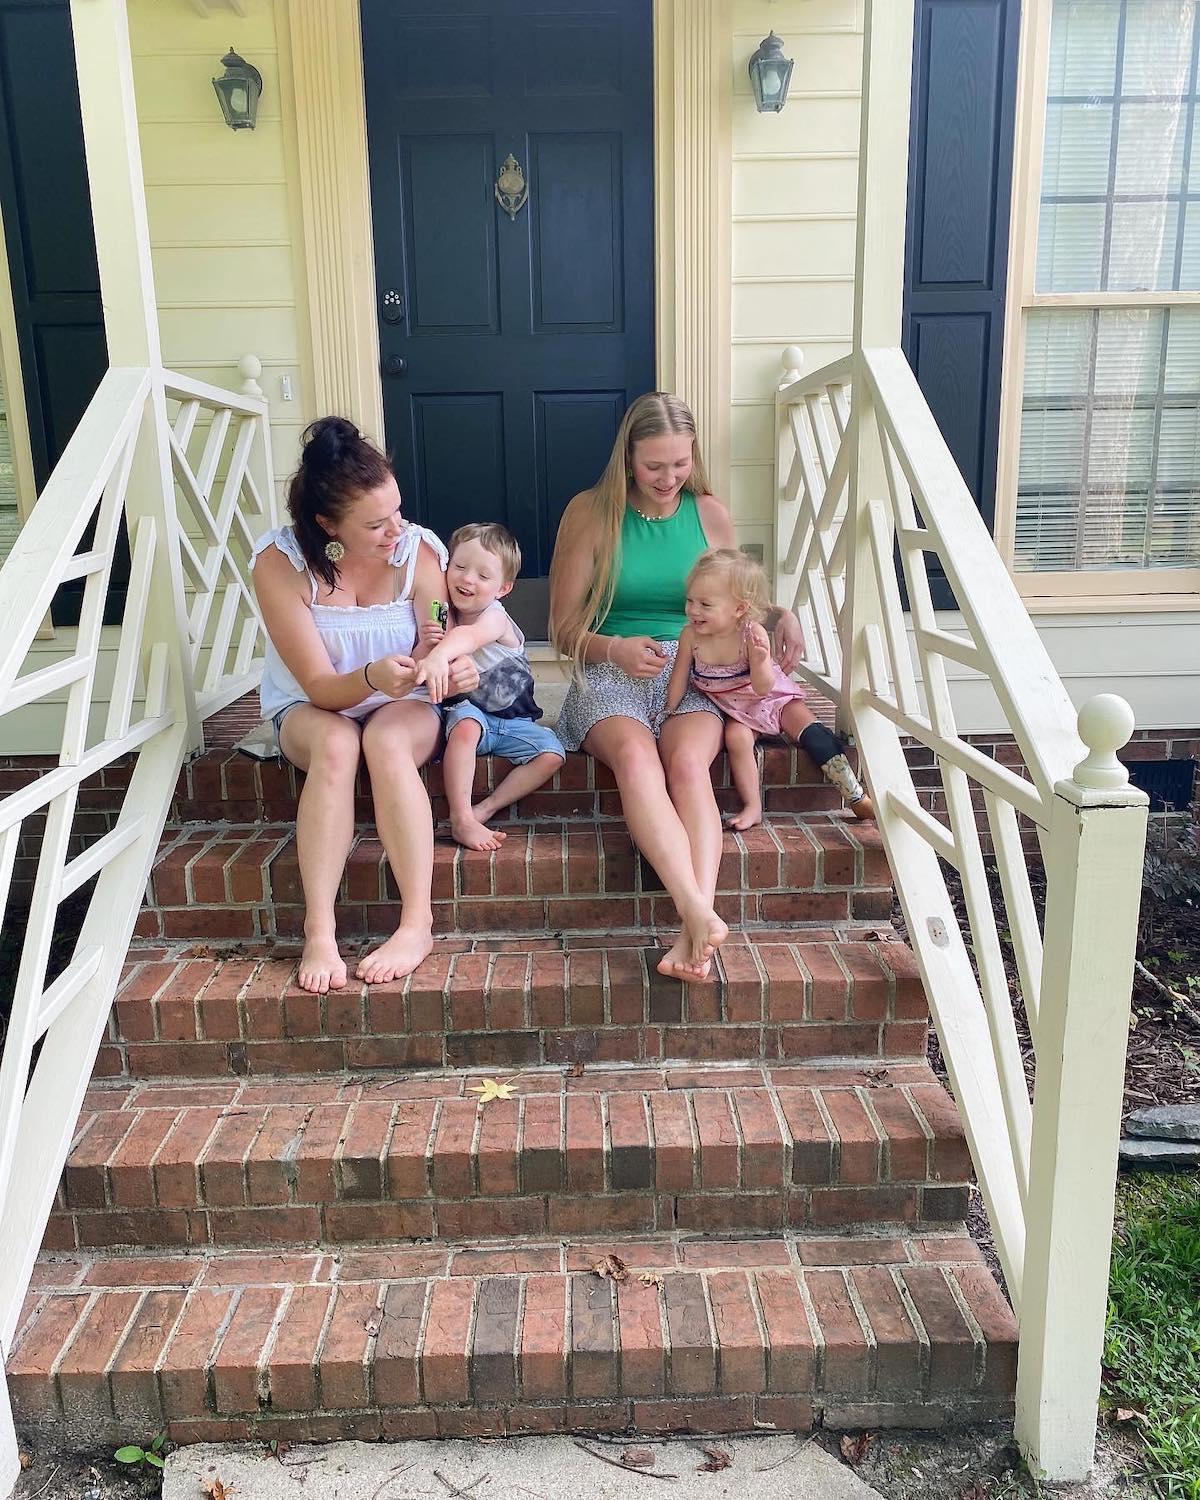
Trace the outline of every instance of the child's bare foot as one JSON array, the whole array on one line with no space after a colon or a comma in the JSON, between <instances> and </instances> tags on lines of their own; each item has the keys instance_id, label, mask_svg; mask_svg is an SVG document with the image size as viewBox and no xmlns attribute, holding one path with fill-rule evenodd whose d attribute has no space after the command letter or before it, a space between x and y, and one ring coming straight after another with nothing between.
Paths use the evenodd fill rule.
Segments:
<instances>
[{"instance_id":1,"label":"child's bare foot","mask_svg":"<svg viewBox=\"0 0 1200 1500\"><path fill-rule=\"evenodd\" d=\"M336 940L333 936L314 936L306 939L298 969L297 982L301 989L311 993L323 993L331 989L342 989L347 983L347 968L338 951Z\"/></svg>"},{"instance_id":2,"label":"child's bare foot","mask_svg":"<svg viewBox=\"0 0 1200 1500\"><path fill-rule=\"evenodd\" d=\"M672 946L660 959L656 967L662 975L685 982L706 980L711 969L711 958L698 965L693 963L690 957L692 945L686 931L680 935Z\"/></svg>"},{"instance_id":3,"label":"child's bare foot","mask_svg":"<svg viewBox=\"0 0 1200 1500\"><path fill-rule=\"evenodd\" d=\"M417 968L433 948L430 926L407 926L402 924L384 943L364 956L356 968L356 977L368 983L387 983L407 975Z\"/></svg>"},{"instance_id":4,"label":"child's bare foot","mask_svg":"<svg viewBox=\"0 0 1200 1500\"><path fill-rule=\"evenodd\" d=\"M490 796L473 805L471 812L472 816L477 819L480 824L485 825L489 824L491 819L502 809L494 805ZM507 835L503 831L493 830L493 836L503 843Z\"/></svg>"},{"instance_id":5,"label":"child's bare foot","mask_svg":"<svg viewBox=\"0 0 1200 1500\"><path fill-rule=\"evenodd\" d=\"M875 812L872 799L865 794L849 805L856 819L863 820L875 819Z\"/></svg>"},{"instance_id":6,"label":"child's bare foot","mask_svg":"<svg viewBox=\"0 0 1200 1500\"><path fill-rule=\"evenodd\" d=\"M728 826L735 831L743 831L758 825L762 822L763 813L761 801L754 803L749 803L738 813L728 820Z\"/></svg>"},{"instance_id":7,"label":"child's bare foot","mask_svg":"<svg viewBox=\"0 0 1200 1500\"><path fill-rule=\"evenodd\" d=\"M460 817L451 817L450 822L451 833L456 842L467 848L482 851L493 851L499 848L505 837L503 833L495 832L486 827L472 812Z\"/></svg>"}]
</instances>

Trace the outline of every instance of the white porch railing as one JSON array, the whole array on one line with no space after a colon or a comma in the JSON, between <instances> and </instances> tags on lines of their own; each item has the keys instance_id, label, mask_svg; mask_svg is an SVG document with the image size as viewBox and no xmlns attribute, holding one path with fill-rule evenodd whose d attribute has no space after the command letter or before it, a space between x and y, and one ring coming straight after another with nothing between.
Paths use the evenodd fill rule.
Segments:
<instances>
[{"instance_id":1,"label":"white porch railing","mask_svg":"<svg viewBox=\"0 0 1200 1500\"><path fill-rule=\"evenodd\" d=\"M778 598L796 608L806 632L806 657L798 673L832 701L857 743L1019 1323L1018 1438L1033 1467L1050 1479L1081 1477L1091 1466L1099 1382L1125 1051L1147 803L1112 754L1133 731L1133 715L1119 698L1095 698L1077 717L900 349L866 348L805 377L798 351L789 349L777 397L778 511ZM982 673L1021 752L1028 778L972 746L958 730L946 662ZM1031 1104L979 831L976 792L992 840L1004 910L1036 1057L1036 1077ZM903 736L928 747L937 759L946 820L922 806L904 753ZM1022 819L1035 828L1047 878L1044 914L1040 922L1020 836ZM935 613L926 564L936 556L957 600L959 617L948 627ZM938 860L959 871L966 915L960 927ZM896 559L903 574L910 616L902 609Z\"/></svg>"},{"instance_id":2,"label":"white porch railing","mask_svg":"<svg viewBox=\"0 0 1200 1500\"><path fill-rule=\"evenodd\" d=\"M247 580L246 559L255 535L273 521L275 503L266 404L160 370L115 367L107 373L0 572L0 719L35 702L65 695L58 765L0 800L0 919L5 917L22 828L30 817L44 814L45 824L0 1069L0 1369L12 1339L184 755L201 745L201 720L254 685L261 668L264 634ZM71 833L82 782L125 755L134 757L132 776L112 829L82 848ZM61 583L84 579L80 620L60 661L20 675L28 653ZM122 517L129 537L130 565L112 683L105 705L95 694L101 635ZM47 982L60 904L95 881L69 962ZM16 1448L5 1383L0 1378L0 1493L15 1478Z\"/></svg>"}]
</instances>

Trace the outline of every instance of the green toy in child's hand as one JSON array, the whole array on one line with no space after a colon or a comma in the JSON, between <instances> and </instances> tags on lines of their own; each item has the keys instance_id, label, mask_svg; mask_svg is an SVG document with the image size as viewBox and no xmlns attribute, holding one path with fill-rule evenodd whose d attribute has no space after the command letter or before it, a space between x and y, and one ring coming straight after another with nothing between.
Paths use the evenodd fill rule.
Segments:
<instances>
[{"instance_id":1,"label":"green toy in child's hand","mask_svg":"<svg viewBox=\"0 0 1200 1500\"><path fill-rule=\"evenodd\" d=\"M430 620L445 630L448 623L449 611L447 603L436 599L430 602Z\"/></svg>"}]
</instances>

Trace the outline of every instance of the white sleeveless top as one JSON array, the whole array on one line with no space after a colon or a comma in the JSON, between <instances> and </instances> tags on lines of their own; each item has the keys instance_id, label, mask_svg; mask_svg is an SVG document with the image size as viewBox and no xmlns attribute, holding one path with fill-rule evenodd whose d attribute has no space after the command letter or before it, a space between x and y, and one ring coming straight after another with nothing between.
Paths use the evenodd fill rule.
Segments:
<instances>
[{"instance_id":1,"label":"white sleeveless top","mask_svg":"<svg viewBox=\"0 0 1200 1500\"><path fill-rule=\"evenodd\" d=\"M371 605L338 606L317 604L318 583L308 568L291 525L265 533L254 545L250 567L269 546L276 546L298 571L308 573L311 587L311 614L335 673L347 673L388 655L411 655L417 640L417 624L411 596L420 542L428 542L444 570L448 555L442 542L433 532L410 522L402 534L391 557L391 565L402 573L395 600ZM263 718L272 719L285 707L309 700L268 637L260 693ZM394 700L384 693L374 693L358 704L340 711L347 717L361 720L383 704ZM418 701L429 701L423 686L406 696Z\"/></svg>"}]
</instances>

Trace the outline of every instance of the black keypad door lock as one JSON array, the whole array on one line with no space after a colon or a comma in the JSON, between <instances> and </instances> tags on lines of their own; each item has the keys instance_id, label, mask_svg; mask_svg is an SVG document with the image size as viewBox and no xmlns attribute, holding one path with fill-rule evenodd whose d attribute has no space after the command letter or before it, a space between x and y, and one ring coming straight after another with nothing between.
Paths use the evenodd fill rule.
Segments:
<instances>
[{"instance_id":1,"label":"black keypad door lock","mask_svg":"<svg viewBox=\"0 0 1200 1500\"><path fill-rule=\"evenodd\" d=\"M382 293L381 304L381 316L383 321L391 326L403 321L405 314L405 301L402 293L395 289L387 289Z\"/></svg>"}]
</instances>

